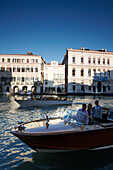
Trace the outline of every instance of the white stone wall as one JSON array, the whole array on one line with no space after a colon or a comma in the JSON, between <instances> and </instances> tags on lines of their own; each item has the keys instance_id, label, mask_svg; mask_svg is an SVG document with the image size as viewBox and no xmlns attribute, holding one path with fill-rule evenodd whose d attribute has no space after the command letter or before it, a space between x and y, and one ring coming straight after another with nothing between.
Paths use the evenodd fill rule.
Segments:
<instances>
[{"instance_id":1,"label":"white stone wall","mask_svg":"<svg viewBox=\"0 0 113 170\"><path fill-rule=\"evenodd\" d=\"M5 70L10 67L11 68L11 72L1 72L1 76L4 77L8 77L8 76L13 78L13 80L11 82L11 92L14 92L14 87L17 86L19 90L19 92L21 92L23 88L23 86L26 86L28 92L31 92L32 87L35 86L36 86L36 92L39 93L40 93L40 84L37 82L41 82L42 76L42 74L41 74L43 71L41 65L43 61L42 57L38 55L33 55L17 54L13 55L9 54L1 54L0 57L0 70L3 67L5 67ZM25 70L25 72L22 72L22 68L26 69ZM17 71L17 69L18 68L20 68L20 72ZM22 77L24 77L24 81L22 81ZM33 68L33 72L32 73L31 68ZM0 84L3 86L1 82L0 80ZM16 70L16 71L14 71L14 67ZM4 58L4 62L3 60ZM28 67L28 71L27 69ZM37 70L39 71L36 71ZM15 79L17 80L14 80Z\"/></svg>"},{"instance_id":2,"label":"white stone wall","mask_svg":"<svg viewBox=\"0 0 113 170\"><path fill-rule=\"evenodd\" d=\"M50 64L46 64L44 67L44 94L45 92L48 93L56 93L58 92L58 88L60 88L62 93L65 91L65 65L58 64L58 61L51 61L51 63Z\"/></svg>"},{"instance_id":3,"label":"white stone wall","mask_svg":"<svg viewBox=\"0 0 113 170\"><path fill-rule=\"evenodd\" d=\"M103 93L103 87L104 85L106 89L106 93L113 93L112 82L113 84L113 51L112 53L103 51L97 51L85 50L67 49L68 63L68 67L66 67L68 70L67 81L68 79L67 85L68 89L67 90L68 93L83 93L81 92L89 93L93 93L93 86L95 86L95 93ZM98 92L98 82L93 82L94 77L94 68L96 71L96 76L100 76L100 72L102 77L105 77L103 72L106 72L107 82L105 82L101 81L101 92ZM75 68L75 74L76 75L72 76L72 69ZM84 70L84 76L81 76L81 71L82 67ZM91 69L91 76L88 75L88 69ZM91 59L91 63L89 65L88 61L88 57L89 58ZM110 76L109 78L107 71L110 70ZM81 63L81 58L85 59L83 63ZM73 64L72 58L75 57L75 61ZM84 90L81 90L81 86L84 86ZM95 63L94 65L93 60L95 57ZM100 64L98 64L98 60L100 59ZM103 64L103 59L105 60L105 64ZM107 60L109 59L109 64L107 64ZM110 86L110 90L108 90L108 86ZM64 61L64 63L67 63L67 61ZM66 57L65 58L66 60ZM76 87L73 87L74 86ZM92 87L89 87L90 86Z\"/></svg>"}]
</instances>

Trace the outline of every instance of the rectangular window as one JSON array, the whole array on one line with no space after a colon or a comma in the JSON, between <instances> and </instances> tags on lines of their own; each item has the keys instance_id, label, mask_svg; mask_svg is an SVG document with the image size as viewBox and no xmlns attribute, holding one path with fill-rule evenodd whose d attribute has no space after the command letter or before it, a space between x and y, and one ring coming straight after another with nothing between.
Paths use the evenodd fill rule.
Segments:
<instances>
[{"instance_id":1,"label":"rectangular window","mask_svg":"<svg viewBox=\"0 0 113 170\"><path fill-rule=\"evenodd\" d=\"M20 77L17 77L17 81L19 82L20 81Z\"/></svg>"},{"instance_id":2,"label":"rectangular window","mask_svg":"<svg viewBox=\"0 0 113 170\"><path fill-rule=\"evenodd\" d=\"M16 72L16 67L13 67L13 72Z\"/></svg>"},{"instance_id":3,"label":"rectangular window","mask_svg":"<svg viewBox=\"0 0 113 170\"><path fill-rule=\"evenodd\" d=\"M22 72L25 72L25 68L22 68Z\"/></svg>"},{"instance_id":4,"label":"rectangular window","mask_svg":"<svg viewBox=\"0 0 113 170\"><path fill-rule=\"evenodd\" d=\"M25 61L25 59L21 59L22 61L23 64Z\"/></svg>"},{"instance_id":5,"label":"rectangular window","mask_svg":"<svg viewBox=\"0 0 113 170\"><path fill-rule=\"evenodd\" d=\"M29 59L27 59L27 63L29 63Z\"/></svg>"},{"instance_id":6,"label":"rectangular window","mask_svg":"<svg viewBox=\"0 0 113 170\"><path fill-rule=\"evenodd\" d=\"M34 63L34 59L31 59L31 63Z\"/></svg>"},{"instance_id":7,"label":"rectangular window","mask_svg":"<svg viewBox=\"0 0 113 170\"><path fill-rule=\"evenodd\" d=\"M21 59L17 59L17 63L21 63Z\"/></svg>"},{"instance_id":8,"label":"rectangular window","mask_svg":"<svg viewBox=\"0 0 113 170\"><path fill-rule=\"evenodd\" d=\"M91 61L91 58L88 58L88 62L90 65Z\"/></svg>"},{"instance_id":9,"label":"rectangular window","mask_svg":"<svg viewBox=\"0 0 113 170\"><path fill-rule=\"evenodd\" d=\"M22 77L22 81L23 83L25 78L23 77Z\"/></svg>"},{"instance_id":10,"label":"rectangular window","mask_svg":"<svg viewBox=\"0 0 113 170\"><path fill-rule=\"evenodd\" d=\"M7 62L10 62L10 58L9 59L8 57Z\"/></svg>"},{"instance_id":11,"label":"rectangular window","mask_svg":"<svg viewBox=\"0 0 113 170\"><path fill-rule=\"evenodd\" d=\"M105 59L103 59L103 64L105 64Z\"/></svg>"},{"instance_id":12,"label":"rectangular window","mask_svg":"<svg viewBox=\"0 0 113 170\"><path fill-rule=\"evenodd\" d=\"M95 58L93 58L93 64L95 64Z\"/></svg>"},{"instance_id":13,"label":"rectangular window","mask_svg":"<svg viewBox=\"0 0 113 170\"><path fill-rule=\"evenodd\" d=\"M109 59L107 59L107 64L109 64Z\"/></svg>"},{"instance_id":14,"label":"rectangular window","mask_svg":"<svg viewBox=\"0 0 113 170\"><path fill-rule=\"evenodd\" d=\"M75 63L75 57L72 57L72 62Z\"/></svg>"},{"instance_id":15,"label":"rectangular window","mask_svg":"<svg viewBox=\"0 0 113 170\"><path fill-rule=\"evenodd\" d=\"M5 67L1 67L1 72L5 72Z\"/></svg>"},{"instance_id":16,"label":"rectangular window","mask_svg":"<svg viewBox=\"0 0 113 170\"><path fill-rule=\"evenodd\" d=\"M81 57L81 63L85 62L84 61L83 57L82 59Z\"/></svg>"},{"instance_id":17,"label":"rectangular window","mask_svg":"<svg viewBox=\"0 0 113 170\"><path fill-rule=\"evenodd\" d=\"M13 63L16 63L16 58L13 58Z\"/></svg>"},{"instance_id":18,"label":"rectangular window","mask_svg":"<svg viewBox=\"0 0 113 170\"><path fill-rule=\"evenodd\" d=\"M7 72L11 72L11 68L9 67L7 67L6 70Z\"/></svg>"},{"instance_id":19,"label":"rectangular window","mask_svg":"<svg viewBox=\"0 0 113 170\"><path fill-rule=\"evenodd\" d=\"M2 62L5 62L5 60L6 59L2 58Z\"/></svg>"},{"instance_id":20,"label":"rectangular window","mask_svg":"<svg viewBox=\"0 0 113 170\"><path fill-rule=\"evenodd\" d=\"M98 59L98 64L100 64L100 59Z\"/></svg>"},{"instance_id":21,"label":"rectangular window","mask_svg":"<svg viewBox=\"0 0 113 170\"><path fill-rule=\"evenodd\" d=\"M13 77L13 81L16 82L16 77Z\"/></svg>"},{"instance_id":22,"label":"rectangular window","mask_svg":"<svg viewBox=\"0 0 113 170\"><path fill-rule=\"evenodd\" d=\"M31 72L33 72L33 68L31 68Z\"/></svg>"},{"instance_id":23,"label":"rectangular window","mask_svg":"<svg viewBox=\"0 0 113 170\"><path fill-rule=\"evenodd\" d=\"M38 68L35 68L35 72L38 72Z\"/></svg>"},{"instance_id":24,"label":"rectangular window","mask_svg":"<svg viewBox=\"0 0 113 170\"><path fill-rule=\"evenodd\" d=\"M17 71L18 72L20 72L20 68L18 66Z\"/></svg>"},{"instance_id":25,"label":"rectangular window","mask_svg":"<svg viewBox=\"0 0 113 170\"><path fill-rule=\"evenodd\" d=\"M36 59L36 63L38 63L38 59Z\"/></svg>"},{"instance_id":26,"label":"rectangular window","mask_svg":"<svg viewBox=\"0 0 113 170\"><path fill-rule=\"evenodd\" d=\"M30 72L30 68L26 68L26 72Z\"/></svg>"}]
</instances>

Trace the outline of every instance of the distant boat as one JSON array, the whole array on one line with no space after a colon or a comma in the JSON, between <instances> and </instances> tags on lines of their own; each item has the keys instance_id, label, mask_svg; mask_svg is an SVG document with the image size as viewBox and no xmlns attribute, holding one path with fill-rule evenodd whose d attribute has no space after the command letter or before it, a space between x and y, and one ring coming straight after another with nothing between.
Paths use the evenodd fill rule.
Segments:
<instances>
[{"instance_id":1,"label":"distant boat","mask_svg":"<svg viewBox=\"0 0 113 170\"><path fill-rule=\"evenodd\" d=\"M36 151L41 152L52 152L63 151L84 150L91 149L108 146L113 144L113 110L110 110L104 107L103 111L104 117L108 117L103 121L105 122L100 124L84 125L81 123L69 118L70 114L66 116L64 116L64 118L59 117L57 118L52 118L48 119L48 116L44 119L23 123L24 122L19 122L19 125L12 130L11 133L13 134L25 143L30 147Z\"/></svg>"},{"instance_id":2,"label":"distant boat","mask_svg":"<svg viewBox=\"0 0 113 170\"><path fill-rule=\"evenodd\" d=\"M46 97L42 98L36 98L38 99L34 98L35 99L29 98L25 100L19 100L15 98L15 100L20 106L21 107L36 106L42 106L57 105L71 105L72 104L72 100L68 100L56 98L50 97Z\"/></svg>"}]
</instances>

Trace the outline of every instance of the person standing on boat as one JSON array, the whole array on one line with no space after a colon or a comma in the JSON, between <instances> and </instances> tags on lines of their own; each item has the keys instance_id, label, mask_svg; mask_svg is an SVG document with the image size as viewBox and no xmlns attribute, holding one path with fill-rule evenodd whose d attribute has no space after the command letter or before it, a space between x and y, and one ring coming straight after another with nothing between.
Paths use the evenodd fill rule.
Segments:
<instances>
[{"instance_id":1,"label":"person standing on boat","mask_svg":"<svg viewBox=\"0 0 113 170\"><path fill-rule=\"evenodd\" d=\"M86 104L82 104L82 108L77 111L76 117L76 121L79 122L84 123L82 124L88 125L89 121L88 111L86 109Z\"/></svg>"},{"instance_id":2,"label":"person standing on boat","mask_svg":"<svg viewBox=\"0 0 113 170\"><path fill-rule=\"evenodd\" d=\"M93 115L92 104L90 102L88 105L88 109L87 109L89 117L89 123L90 125L93 119Z\"/></svg>"},{"instance_id":3,"label":"person standing on boat","mask_svg":"<svg viewBox=\"0 0 113 170\"><path fill-rule=\"evenodd\" d=\"M95 102L95 107L94 105L93 110L94 118L95 120L100 122L102 119L102 108L99 104L99 101L97 99Z\"/></svg>"}]
</instances>

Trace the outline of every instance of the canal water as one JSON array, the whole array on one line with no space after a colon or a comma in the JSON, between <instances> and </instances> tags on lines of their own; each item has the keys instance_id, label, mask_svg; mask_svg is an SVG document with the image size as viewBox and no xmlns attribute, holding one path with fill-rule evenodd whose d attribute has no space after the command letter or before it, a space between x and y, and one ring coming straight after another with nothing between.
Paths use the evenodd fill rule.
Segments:
<instances>
[{"instance_id":1,"label":"canal water","mask_svg":"<svg viewBox=\"0 0 113 170\"><path fill-rule=\"evenodd\" d=\"M18 121L22 120L24 122L42 118L45 118L45 114L48 114L49 117L60 116L64 113L66 109L71 108L78 110L78 108L80 108L82 103L86 103L87 105L90 101L93 105L96 99L99 99L100 103L102 106L113 107L113 97L111 96L77 96L79 97L73 96L67 96L67 98L71 98L74 100L74 104L71 106L57 106L41 107L37 107L21 108L13 101L12 97L2 96L0 96L0 170L5 169L32 169L45 170L45 169L49 170L53 170L60 169L58 170L69 169L73 170L96 169L103 170L109 169L113 170L113 147L107 148L100 150L76 151L72 152L56 153L38 153L29 148L27 145L22 142L17 138L10 133L11 129L16 125Z\"/></svg>"}]
</instances>

